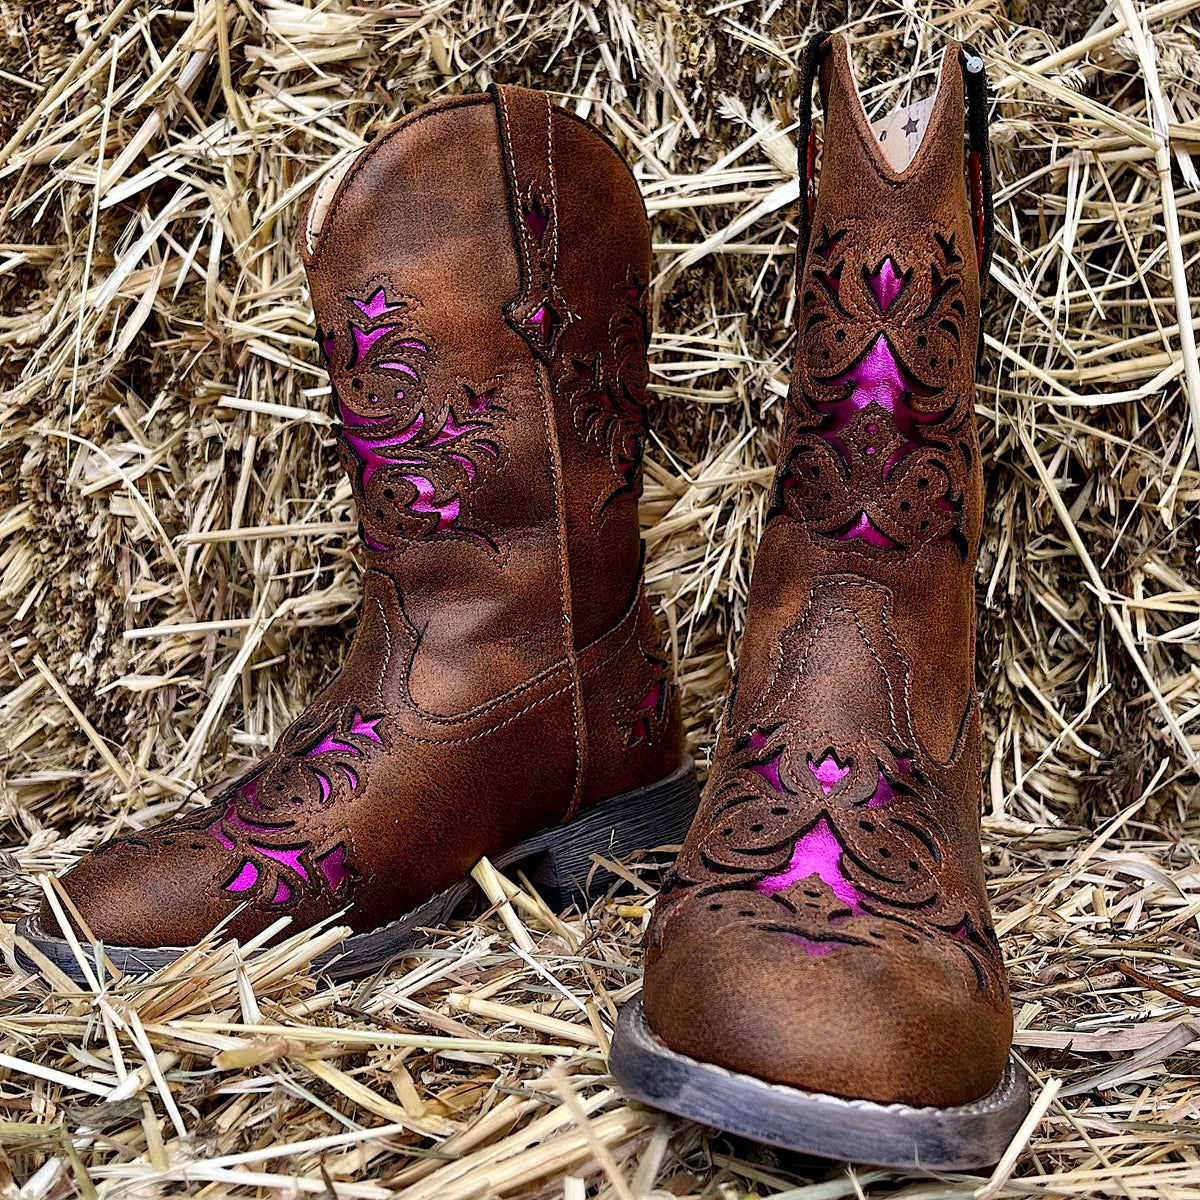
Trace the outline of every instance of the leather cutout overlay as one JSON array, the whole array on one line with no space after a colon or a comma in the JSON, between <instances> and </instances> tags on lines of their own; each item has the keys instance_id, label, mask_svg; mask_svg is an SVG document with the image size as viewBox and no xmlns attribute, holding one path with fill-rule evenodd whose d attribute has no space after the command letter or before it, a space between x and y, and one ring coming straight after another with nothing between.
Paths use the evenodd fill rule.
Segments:
<instances>
[{"instance_id":1,"label":"leather cutout overlay","mask_svg":"<svg viewBox=\"0 0 1200 1200\"><path fill-rule=\"evenodd\" d=\"M968 477L975 464L972 419L973 390L962 384L961 357L974 351L964 340L968 324L962 274L963 262L953 235L934 232L926 247L906 255L893 250L874 260L861 249L870 242L854 220L834 229L823 227L814 241L801 294L802 351L793 382L786 451L775 504L819 535L866 554L904 552L943 538L952 541L965 561L968 552L963 513Z\"/></svg>"},{"instance_id":2,"label":"leather cutout overlay","mask_svg":"<svg viewBox=\"0 0 1200 1200\"><path fill-rule=\"evenodd\" d=\"M638 746L653 746L662 736L674 707L674 687L666 659L640 646L641 654L649 669L650 682L646 690L628 705L618 722L625 732L625 746L628 750Z\"/></svg>"},{"instance_id":3,"label":"leather cutout overlay","mask_svg":"<svg viewBox=\"0 0 1200 1200\"><path fill-rule=\"evenodd\" d=\"M340 444L353 486L365 542L373 551L395 550L397 542L451 537L473 540L495 551L498 547L493 532L467 524L465 494L483 468L496 465L503 454L495 432L503 417L496 379L480 385L464 382L441 402L428 397L424 382L436 351L416 325L417 302L407 297L391 297L381 284L364 298L347 298L352 315L342 330L318 330L317 339L330 374L341 423Z\"/></svg>"},{"instance_id":4,"label":"leather cutout overlay","mask_svg":"<svg viewBox=\"0 0 1200 1200\"><path fill-rule=\"evenodd\" d=\"M649 336L648 287L631 272L617 290L617 306L609 322L609 343L604 352L586 359L569 358L554 387L570 406L577 432L583 440L600 448L608 457L613 479L612 488L598 497L593 515L598 520L615 496L635 489L640 478L646 430L648 372L646 353Z\"/></svg>"},{"instance_id":5,"label":"leather cutout overlay","mask_svg":"<svg viewBox=\"0 0 1200 1200\"><path fill-rule=\"evenodd\" d=\"M156 841L167 847L189 840L194 850L208 849L213 841L228 853L229 869L220 890L236 900L261 900L282 911L301 900L326 893L342 901L348 899L359 873L353 864L348 830L317 845L303 835L307 813L349 799L366 785L371 757L385 742L379 728L385 717L355 710L343 713L322 732L312 733L303 718L284 735L280 747L252 776L239 783L212 805L186 820L165 824L141 837L118 839L105 845L104 851L119 845L152 850Z\"/></svg>"},{"instance_id":6,"label":"leather cutout overlay","mask_svg":"<svg viewBox=\"0 0 1200 1200\"><path fill-rule=\"evenodd\" d=\"M702 818L703 836L690 838L677 863L673 890L661 900L651 930L652 944L660 944L666 926L685 908L696 907L788 937L812 957L895 941L926 944L982 993L1001 998L1005 988L1000 952L978 884L962 873L942 817L956 809L954 773L959 760L939 764L922 747L908 711L909 668L891 632L887 589L849 577L835 578L816 590L802 618L783 635L778 669L755 711L722 741L726 744ZM849 662L844 678L873 676L864 701L846 705L837 664Z\"/></svg>"}]
</instances>

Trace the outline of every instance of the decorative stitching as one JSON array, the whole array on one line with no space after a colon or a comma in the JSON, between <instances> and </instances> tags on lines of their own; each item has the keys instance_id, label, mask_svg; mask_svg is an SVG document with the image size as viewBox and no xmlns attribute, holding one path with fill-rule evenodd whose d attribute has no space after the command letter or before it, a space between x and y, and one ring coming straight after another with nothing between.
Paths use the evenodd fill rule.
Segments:
<instances>
[{"instance_id":1,"label":"decorative stitching","mask_svg":"<svg viewBox=\"0 0 1200 1200\"><path fill-rule=\"evenodd\" d=\"M954 811L953 801L943 782L947 768L928 755L914 729L909 707L911 667L891 629L889 588L850 576L831 576L811 584L801 617L780 636L780 651L759 704L732 730L723 732L713 784L696 836L689 839L676 867L676 884L658 907L652 927L652 944L661 944L666 924L703 909L706 921L746 922L787 936L807 954L819 957L838 949L884 944L893 938L927 945L992 999L1003 998L1005 986L1000 955L986 907L957 867L941 814ZM808 710L796 711L796 696L805 689L812 653L823 632L839 617L857 632L884 680L886 717L857 732L815 725ZM899 684L903 706L896 710Z\"/></svg>"}]
</instances>

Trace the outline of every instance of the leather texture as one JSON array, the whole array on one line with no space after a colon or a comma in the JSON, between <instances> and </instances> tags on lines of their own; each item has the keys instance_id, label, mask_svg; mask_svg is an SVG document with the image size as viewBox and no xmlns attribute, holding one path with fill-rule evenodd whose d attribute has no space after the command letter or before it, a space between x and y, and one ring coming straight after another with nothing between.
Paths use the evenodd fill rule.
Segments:
<instances>
[{"instance_id":1,"label":"leather texture","mask_svg":"<svg viewBox=\"0 0 1200 1200\"><path fill-rule=\"evenodd\" d=\"M977 1100L998 1085L1011 1044L1012 1018L1001 954L989 916L979 842L980 718L974 683L974 577L984 498L973 406L982 253L968 191L961 47L948 48L926 135L912 163L897 173L880 153L859 98L844 38L828 41L819 73L826 117L821 172L806 259L798 264L797 349L774 489L774 502L755 562L745 633L704 800L650 928L643 1003L653 1031L675 1051L772 1081L841 1097L945 1107Z\"/></svg>"},{"instance_id":2,"label":"leather texture","mask_svg":"<svg viewBox=\"0 0 1200 1200\"><path fill-rule=\"evenodd\" d=\"M227 918L231 934L246 939L285 914L300 928L350 906L344 920L357 932L384 925L463 877L476 862L589 805L667 777L682 761L678 705L659 634L644 595L637 510L647 398L649 230L637 186L626 164L602 135L537 92L502 87L422 108L372 141L322 203L319 233L300 242L338 415L340 457L351 478L367 559L359 624L342 671L256 767L221 788L217 801L199 814L102 845L62 880L95 935L110 943L143 947L191 945Z\"/></svg>"}]
</instances>

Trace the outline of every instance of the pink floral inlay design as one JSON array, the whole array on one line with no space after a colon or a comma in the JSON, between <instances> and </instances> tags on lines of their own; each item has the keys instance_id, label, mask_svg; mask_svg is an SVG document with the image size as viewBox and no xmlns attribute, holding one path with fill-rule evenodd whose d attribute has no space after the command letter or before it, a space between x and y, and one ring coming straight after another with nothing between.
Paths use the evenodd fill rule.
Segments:
<instances>
[{"instance_id":1,"label":"pink floral inlay design","mask_svg":"<svg viewBox=\"0 0 1200 1200\"><path fill-rule=\"evenodd\" d=\"M438 520L436 532L444 532L453 527L460 514L460 502L457 497L453 497L439 504L433 502L436 495L436 489L432 481L423 476L405 475L401 477L413 486L417 497L408 504L409 511L423 515L427 514L436 516Z\"/></svg>"},{"instance_id":2,"label":"pink floral inlay design","mask_svg":"<svg viewBox=\"0 0 1200 1200\"><path fill-rule=\"evenodd\" d=\"M877 785L874 792L867 802L867 808L876 808L885 807L897 799L897 794L884 774L879 772Z\"/></svg>"},{"instance_id":3,"label":"pink floral inlay design","mask_svg":"<svg viewBox=\"0 0 1200 1200\"><path fill-rule=\"evenodd\" d=\"M902 292L907 282L907 276L899 273L894 262L889 255L869 277L869 284L881 311L885 313Z\"/></svg>"},{"instance_id":4,"label":"pink floral inlay design","mask_svg":"<svg viewBox=\"0 0 1200 1200\"><path fill-rule=\"evenodd\" d=\"M321 754L338 752L352 754L360 754L358 748L336 738L331 733L325 735L320 742L306 753L306 757L313 757Z\"/></svg>"},{"instance_id":5,"label":"pink floral inlay design","mask_svg":"<svg viewBox=\"0 0 1200 1200\"><path fill-rule=\"evenodd\" d=\"M827 819L822 816L813 827L796 842L790 863L782 872L759 881L753 886L762 894L771 895L815 875L856 915L861 913L861 895L843 873L841 867L842 847Z\"/></svg>"},{"instance_id":6,"label":"pink floral inlay design","mask_svg":"<svg viewBox=\"0 0 1200 1200\"><path fill-rule=\"evenodd\" d=\"M250 861L246 860L235 877L225 886L225 890L234 893L244 892L250 889L257 883L259 872L255 864Z\"/></svg>"},{"instance_id":7,"label":"pink floral inlay design","mask_svg":"<svg viewBox=\"0 0 1200 1200\"><path fill-rule=\"evenodd\" d=\"M356 877L356 873L346 864L345 846L339 844L326 854L316 860L316 865L323 875L332 892L336 895L344 885Z\"/></svg>"},{"instance_id":8,"label":"pink floral inlay design","mask_svg":"<svg viewBox=\"0 0 1200 1200\"><path fill-rule=\"evenodd\" d=\"M780 761L782 757L782 750L765 762L750 764L750 769L761 777L775 790L782 793L785 789L780 775Z\"/></svg>"},{"instance_id":9,"label":"pink floral inlay design","mask_svg":"<svg viewBox=\"0 0 1200 1200\"><path fill-rule=\"evenodd\" d=\"M654 740L654 726L664 715L667 692L666 678L661 676L655 680L647 693L636 705L632 719L625 722L628 732L626 744L628 749L641 744L652 745ZM665 663L654 662L659 670L665 670Z\"/></svg>"},{"instance_id":10,"label":"pink floral inlay design","mask_svg":"<svg viewBox=\"0 0 1200 1200\"><path fill-rule=\"evenodd\" d=\"M310 878L307 871L299 861L301 855L308 849L308 845L292 848L280 848L264 846L251 842L251 848L257 852L277 862L296 873L302 879L306 881Z\"/></svg>"},{"instance_id":11,"label":"pink floral inlay design","mask_svg":"<svg viewBox=\"0 0 1200 1200\"><path fill-rule=\"evenodd\" d=\"M287 826L258 824L246 821L237 811L236 802L230 801L221 816L208 827L208 831L225 849L235 849L235 844L224 831L223 826L228 825L232 828L250 833L274 833Z\"/></svg>"},{"instance_id":12,"label":"pink floral inlay design","mask_svg":"<svg viewBox=\"0 0 1200 1200\"><path fill-rule=\"evenodd\" d=\"M424 412L419 412L412 422L400 433L389 438L379 439L367 439L344 431L343 435L363 464L361 475L361 482L364 489L379 468L401 464L421 465L422 459L406 458L389 458L379 454L377 449L406 444L419 434L425 422Z\"/></svg>"},{"instance_id":13,"label":"pink floral inlay design","mask_svg":"<svg viewBox=\"0 0 1200 1200\"><path fill-rule=\"evenodd\" d=\"M376 728L384 718L382 716L366 719L361 712L356 712L348 732L352 735L365 736L382 746L383 739Z\"/></svg>"},{"instance_id":14,"label":"pink floral inlay design","mask_svg":"<svg viewBox=\"0 0 1200 1200\"><path fill-rule=\"evenodd\" d=\"M412 489L407 503L387 490L385 500L402 505L415 518L435 517L434 523L400 521L383 529L364 520L363 538L371 549L385 552L394 549L385 535L411 536L420 530L427 536L461 534L492 545L491 539L459 524L465 505L458 494L443 495L445 465L473 484L479 472L479 453L498 459L500 451L495 442L477 437L494 426L492 420L480 420L496 408L494 391L463 385L469 417L463 418L450 406L440 420L426 409L418 410L399 431L381 437L374 434L371 427L392 424L398 415L390 403L393 393L397 404L412 403L413 386L422 380L422 364L431 353L429 344L411 334L413 302L406 299L391 301L382 286L365 299L349 297L361 317L348 322L349 342L338 351L343 336L318 330L318 339L335 381L334 393L342 425L342 437L360 463L357 483L365 492L380 470L400 469L395 478ZM547 304L533 318L547 339L556 316ZM371 497L378 519L384 520L380 496ZM347 384L342 372L353 373Z\"/></svg>"},{"instance_id":15,"label":"pink floral inlay design","mask_svg":"<svg viewBox=\"0 0 1200 1200\"><path fill-rule=\"evenodd\" d=\"M829 795L837 784L850 773L850 765L841 765L832 752L827 752L819 762L808 761L809 770L820 785L824 794Z\"/></svg>"},{"instance_id":16,"label":"pink floral inlay design","mask_svg":"<svg viewBox=\"0 0 1200 1200\"><path fill-rule=\"evenodd\" d=\"M877 528L865 512L860 512L858 518L846 529L832 535L836 540L849 540L860 539L877 548L887 550L893 548L898 544Z\"/></svg>"},{"instance_id":17,"label":"pink floral inlay design","mask_svg":"<svg viewBox=\"0 0 1200 1200\"><path fill-rule=\"evenodd\" d=\"M534 194L523 207L523 218L539 247L543 242L549 223L549 214L541 197Z\"/></svg>"},{"instance_id":18,"label":"pink floral inlay design","mask_svg":"<svg viewBox=\"0 0 1200 1200\"><path fill-rule=\"evenodd\" d=\"M351 302L369 319L374 320L378 318L403 309L405 305L401 303L389 304L383 287L380 287L365 301L359 299L351 298Z\"/></svg>"},{"instance_id":19,"label":"pink floral inlay design","mask_svg":"<svg viewBox=\"0 0 1200 1200\"><path fill-rule=\"evenodd\" d=\"M366 358L374 344L396 330L396 325L382 325L369 331L364 331L357 326L351 325L355 348L355 352L350 365L361 361Z\"/></svg>"},{"instance_id":20,"label":"pink floral inlay design","mask_svg":"<svg viewBox=\"0 0 1200 1200\"><path fill-rule=\"evenodd\" d=\"M890 415L897 430L907 441L884 464L883 472L885 480L899 461L919 446L916 437L917 426L938 420L938 414L919 413L908 403L909 397L928 398L936 394L935 390L924 386L912 377L898 361L884 333L880 333L861 360L841 375L825 382L832 386L847 386L851 389L846 396L833 402L817 402L817 408L833 417L821 434L836 448L846 464L850 463L850 453L839 435L850 425L857 413L875 403Z\"/></svg>"},{"instance_id":21,"label":"pink floral inlay design","mask_svg":"<svg viewBox=\"0 0 1200 1200\"><path fill-rule=\"evenodd\" d=\"M250 834L244 848L276 863L300 883L309 883L312 878L311 870L300 860L312 850L311 843L280 847L263 843L261 835L277 835L292 828L294 823L266 824L248 821L238 812L237 801L229 801L219 818L209 825L207 831L225 850L234 851L239 846L227 830ZM349 739L360 738L382 746L383 737L378 728L384 718L355 711L344 734L332 730L324 734L316 745L298 755L304 759L331 754L361 757L365 751ZM318 858L310 860L335 893L357 875L346 861L346 848L340 844ZM246 892L256 886L262 875L259 865L247 858L237 873L223 887L232 893ZM296 886L279 877L271 904L287 904L296 893ZM320 802L325 803L332 797L334 777L321 770L311 769L321 791ZM254 808L263 809L258 797L259 778L242 785L237 794ZM344 762L331 764L341 770L353 793L358 787L361 776Z\"/></svg>"}]
</instances>

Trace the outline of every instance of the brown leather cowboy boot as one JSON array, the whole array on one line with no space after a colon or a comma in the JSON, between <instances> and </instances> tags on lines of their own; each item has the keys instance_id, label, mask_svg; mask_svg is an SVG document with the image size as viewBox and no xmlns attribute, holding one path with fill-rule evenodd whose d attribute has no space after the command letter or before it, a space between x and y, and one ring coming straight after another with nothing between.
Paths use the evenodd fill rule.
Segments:
<instances>
[{"instance_id":1,"label":"brown leather cowboy boot","mask_svg":"<svg viewBox=\"0 0 1200 1200\"><path fill-rule=\"evenodd\" d=\"M984 496L973 408L980 285L991 230L982 62L956 44L947 49L934 99L872 129L854 83L847 42L821 38L809 52L806 105L818 66L826 117L822 171L814 212L802 213L796 313L798 346L770 516L758 552L736 679L728 698L705 799L650 928L643 997L623 1012L610 1069L633 1095L678 1114L802 1152L888 1165L963 1167L996 1161L1027 1107L1024 1079L1007 1061L1013 1027L1003 964L989 916L979 842L980 724L974 685L974 575ZM964 75L972 97L972 151L964 146ZM911 149L881 150L879 135L892 129ZM812 176L811 126L802 118Z\"/></svg>"},{"instance_id":2,"label":"brown leather cowboy boot","mask_svg":"<svg viewBox=\"0 0 1200 1200\"><path fill-rule=\"evenodd\" d=\"M502 865L541 859L535 878L557 899L579 891L595 868L589 857L681 840L697 803L691 763L682 759L678 706L661 642L643 592L638 516L647 382L649 231L638 189L626 164L601 134L537 92L498 86L489 93L445 100L411 114L333 172L311 202L301 248L341 426L338 450L352 481L367 559L360 621L342 672L284 733L271 755L225 787L205 811L99 847L63 877L66 890L117 966L136 971L160 965L219 926L245 940L286 914L298 929L341 911L354 931L331 969L342 975L372 970L450 912L470 887L469 871L482 854ZM77 969L46 908L21 932L67 970Z\"/></svg>"}]
</instances>

